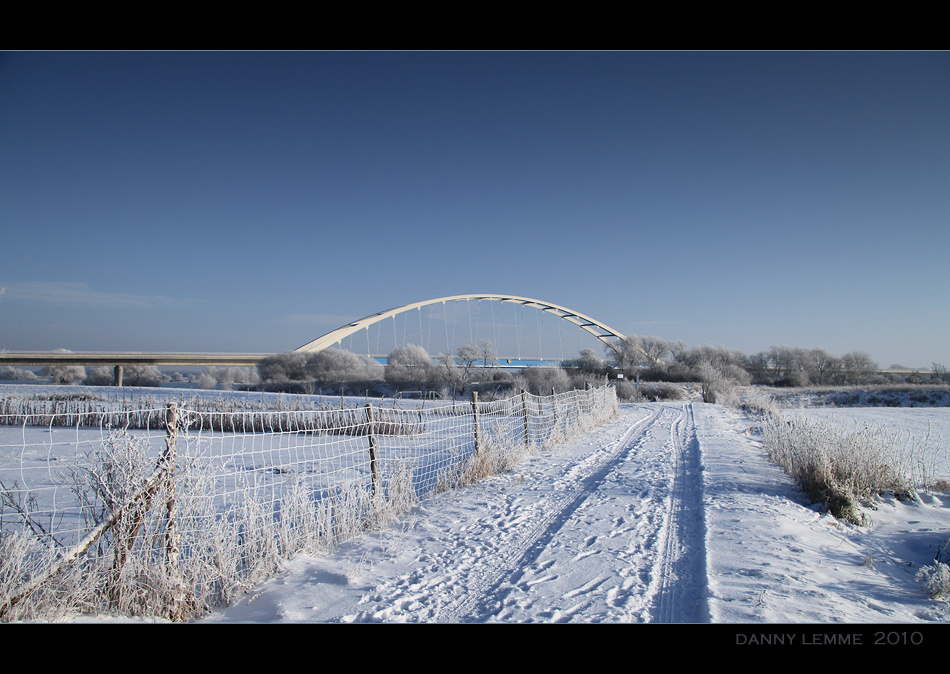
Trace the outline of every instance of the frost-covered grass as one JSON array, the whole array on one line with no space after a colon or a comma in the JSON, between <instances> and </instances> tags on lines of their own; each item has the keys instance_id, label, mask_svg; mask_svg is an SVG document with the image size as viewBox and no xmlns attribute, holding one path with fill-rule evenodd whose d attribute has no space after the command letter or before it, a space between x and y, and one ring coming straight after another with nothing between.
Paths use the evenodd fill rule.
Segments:
<instances>
[{"instance_id":1,"label":"frost-covered grass","mask_svg":"<svg viewBox=\"0 0 950 674\"><path fill-rule=\"evenodd\" d=\"M769 459L784 468L796 481L808 497L827 506L835 517L862 525L863 519L857 507L859 503L866 502L874 495L887 491L893 492L900 498L911 499L914 487L908 464L902 457L901 438L882 427L866 426L860 429L846 430L829 423L794 417L789 418L771 415L763 425L762 438Z\"/></svg>"},{"instance_id":2,"label":"frost-covered grass","mask_svg":"<svg viewBox=\"0 0 950 674\"><path fill-rule=\"evenodd\" d=\"M932 565L925 566L916 576L915 579L920 582L924 591L933 600L950 599L950 566L941 562L936 562Z\"/></svg>"},{"instance_id":3,"label":"frost-covered grass","mask_svg":"<svg viewBox=\"0 0 950 674\"><path fill-rule=\"evenodd\" d=\"M787 407L827 407L840 408L863 407L894 407L915 408L950 407L950 386L943 384L881 384L870 386L816 386L787 389L780 389L763 387L777 402Z\"/></svg>"}]
</instances>

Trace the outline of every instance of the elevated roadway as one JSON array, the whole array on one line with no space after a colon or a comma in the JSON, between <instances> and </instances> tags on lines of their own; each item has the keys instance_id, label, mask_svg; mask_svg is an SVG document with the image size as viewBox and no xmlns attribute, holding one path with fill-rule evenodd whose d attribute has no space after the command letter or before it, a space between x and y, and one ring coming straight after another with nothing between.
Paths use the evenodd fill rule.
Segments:
<instances>
[{"instance_id":1,"label":"elevated roadway","mask_svg":"<svg viewBox=\"0 0 950 674\"><path fill-rule=\"evenodd\" d=\"M140 353L118 352L24 352L0 352L0 366L37 366L58 365L105 366L126 365L183 366L255 366L261 360L274 354L198 353Z\"/></svg>"}]
</instances>

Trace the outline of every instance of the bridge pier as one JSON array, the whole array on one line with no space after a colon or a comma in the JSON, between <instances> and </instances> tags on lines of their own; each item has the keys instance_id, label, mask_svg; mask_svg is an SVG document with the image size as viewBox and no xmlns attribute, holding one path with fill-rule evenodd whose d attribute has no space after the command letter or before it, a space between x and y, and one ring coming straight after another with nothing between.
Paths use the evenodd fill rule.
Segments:
<instances>
[{"instance_id":1,"label":"bridge pier","mask_svg":"<svg viewBox=\"0 0 950 674\"><path fill-rule=\"evenodd\" d=\"M114 378L116 387L121 387L122 385L123 369L122 365L114 365Z\"/></svg>"}]
</instances>

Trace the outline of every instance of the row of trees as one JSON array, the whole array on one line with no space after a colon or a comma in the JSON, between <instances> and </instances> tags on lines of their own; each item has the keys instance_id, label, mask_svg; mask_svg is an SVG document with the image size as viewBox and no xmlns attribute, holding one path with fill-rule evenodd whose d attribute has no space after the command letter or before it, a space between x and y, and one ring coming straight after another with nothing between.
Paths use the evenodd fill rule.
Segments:
<instances>
[{"instance_id":1,"label":"row of trees","mask_svg":"<svg viewBox=\"0 0 950 674\"><path fill-rule=\"evenodd\" d=\"M409 344L398 347L389 354L386 367L371 358L357 355L345 350L332 348L317 352L288 352L266 358L257 365L260 381L265 388L314 392L321 390L371 389L378 390L380 382L384 382L394 390L434 390L446 392L450 395L464 394L471 386L490 383L499 378L498 355L491 342L483 341L479 345L470 344L459 348L455 354L443 353L433 358L420 346Z\"/></svg>"},{"instance_id":2,"label":"row of trees","mask_svg":"<svg viewBox=\"0 0 950 674\"><path fill-rule=\"evenodd\" d=\"M115 371L113 366L99 366L88 368L78 365L48 365L43 368L42 375L55 384L97 386L112 386L115 382ZM212 389L231 389L234 384L256 385L260 382L257 369L245 367L208 367L198 376L190 375L189 381L194 381L199 388ZM122 370L123 385L138 387L158 387L167 382L174 381L186 381L185 377L177 372L169 375L160 371L158 367L150 365L123 365ZM38 379L33 371L4 366L0 370L0 379L29 381ZM58 353L71 353L59 348Z\"/></svg>"},{"instance_id":3,"label":"row of trees","mask_svg":"<svg viewBox=\"0 0 950 674\"><path fill-rule=\"evenodd\" d=\"M710 346L690 347L680 340L670 341L660 338L631 335L607 345L605 368L616 367L628 377L660 381L702 381L701 370L704 365L713 367L728 378L743 384L765 384L779 386L833 385L863 385L873 383L880 377L878 364L866 353L857 351L838 357L821 348L810 349L776 346L749 356L738 350ZM596 354L590 349L587 354L582 353L577 365L588 367Z\"/></svg>"},{"instance_id":4,"label":"row of trees","mask_svg":"<svg viewBox=\"0 0 950 674\"><path fill-rule=\"evenodd\" d=\"M344 350L331 348L318 352L286 352L263 359L258 363L257 368L261 385L266 389L313 393L326 388L341 390L347 388L372 386L383 378L384 367L373 359Z\"/></svg>"},{"instance_id":5,"label":"row of trees","mask_svg":"<svg viewBox=\"0 0 950 674\"><path fill-rule=\"evenodd\" d=\"M198 387L229 389L235 384L302 392L361 390L436 391L445 396L464 395L473 387L513 388L547 392L582 388L588 382L622 373L627 381L660 382L708 382L713 372L719 380L741 385L760 384L779 386L836 385L862 385L890 382L868 354L857 351L838 357L821 348L808 349L778 346L750 355L720 346L691 347L682 341L631 335L607 344L602 359L594 349L583 349L575 359L564 361L560 367L524 368L516 375L498 368L498 351L490 341L461 346L456 352L430 356L422 346L407 344L390 352L385 367L373 359L340 349L328 349L318 352L286 352L263 359L256 368L206 368L196 381ZM45 367L44 375L56 384L112 385L114 376L112 367L87 368L66 365ZM122 383L132 386L157 386L170 379L153 366L124 366ZM931 373L910 378L907 383L950 383L948 368L935 362Z\"/></svg>"},{"instance_id":6,"label":"row of trees","mask_svg":"<svg viewBox=\"0 0 950 674\"><path fill-rule=\"evenodd\" d=\"M50 365L43 368L43 376L48 377L53 384L100 386L110 386L114 384L114 368L109 366L99 366L89 369L76 365ZM147 387L155 387L160 386L162 382L170 380L168 376L163 374L157 367L144 365L125 365L123 369L123 384L128 386Z\"/></svg>"},{"instance_id":7,"label":"row of trees","mask_svg":"<svg viewBox=\"0 0 950 674\"><path fill-rule=\"evenodd\" d=\"M265 388L308 392L358 390L380 391L381 385L391 391L437 392L443 398L464 396L476 388L487 394L516 390L549 393L553 391L561 392L575 388L583 388L592 375L586 372L572 372L562 367L525 367L516 375L499 367L496 347L490 341L484 340L477 344L465 344L453 353L444 352L433 357L421 346L410 344L398 347L389 353L385 367L371 359L338 349L329 349L314 353L288 352L264 359L258 366L261 384ZM605 373L596 373L596 377L603 379Z\"/></svg>"}]
</instances>

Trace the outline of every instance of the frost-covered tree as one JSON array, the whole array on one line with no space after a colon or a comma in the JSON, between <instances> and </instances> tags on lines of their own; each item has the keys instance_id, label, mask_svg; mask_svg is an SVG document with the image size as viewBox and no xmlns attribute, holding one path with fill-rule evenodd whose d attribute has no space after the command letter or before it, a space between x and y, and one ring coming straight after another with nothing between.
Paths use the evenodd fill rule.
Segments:
<instances>
[{"instance_id":1,"label":"frost-covered tree","mask_svg":"<svg viewBox=\"0 0 950 674\"><path fill-rule=\"evenodd\" d=\"M112 386L115 382L115 372L113 367L105 366L97 366L88 373L83 383L87 386Z\"/></svg>"},{"instance_id":2,"label":"frost-covered tree","mask_svg":"<svg viewBox=\"0 0 950 674\"><path fill-rule=\"evenodd\" d=\"M123 385L127 386L150 387L158 387L164 379L164 376L156 366L146 365L128 365L123 367Z\"/></svg>"},{"instance_id":3,"label":"frost-covered tree","mask_svg":"<svg viewBox=\"0 0 950 674\"><path fill-rule=\"evenodd\" d=\"M794 349L784 346L780 346L772 345L769 351L769 363L774 372L777 379L785 378L791 376L795 371L797 367Z\"/></svg>"},{"instance_id":4,"label":"frost-covered tree","mask_svg":"<svg viewBox=\"0 0 950 674\"><path fill-rule=\"evenodd\" d=\"M267 386L275 386L280 387L297 384L308 384L321 387L333 387L340 384L377 381L383 379L383 366L374 360L342 349L331 348L316 352L286 352L262 359L257 365L261 383Z\"/></svg>"},{"instance_id":5,"label":"frost-covered tree","mask_svg":"<svg viewBox=\"0 0 950 674\"><path fill-rule=\"evenodd\" d=\"M306 370L310 380L321 386L329 386L359 382L377 381L383 378L384 369L382 365L373 359L355 354L347 350L332 348L328 348L313 354L308 358Z\"/></svg>"},{"instance_id":6,"label":"frost-covered tree","mask_svg":"<svg viewBox=\"0 0 950 674\"><path fill-rule=\"evenodd\" d=\"M286 352L267 357L258 362L257 369L262 384L278 386L289 383L307 381L307 352Z\"/></svg>"},{"instance_id":7,"label":"frost-covered tree","mask_svg":"<svg viewBox=\"0 0 950 674\"><path fill-rule=\"evenodd\" d=\"M83 381L86 377L85 367L78 365L71 365L63 364L61 365L48 365L44 367L43 372L44 376L49 377L52 383L74 385ZM72 352L65 349L58 349L53 352L58 353L67 354Z\"/></svg>"},{"instance_id":8,"label":"frost-covered tree","mask_svg":"<svg viewBox=\"0 0 950 674\"><path fill-rule=\"evenodd\" d=\"M703 400L708 403L723 403L734 396L735 386L748 382L748 373L734 366L726 366L725 370L705 361L698 368L701 383ZM736 380L737 376L742 377L744 381Z\"/></svg>"},{"instance_id":9,"label":"frost-covered tree","mask_svg":"<svg viewBox=\"0 0 950 674\"><path fill-rule=\"evenodd\" d=\"M33 371L17 368L10 366L0 367L0 380L34 380L37 378L35 373Z\"/></svg>"},{"instance_id":10,"label":"frost-covered tree","mask_svg":"<svg viewBox=\"0 0 950 674\"><path fill-rule=\"evenodd\" d=\"M420 389L427 385L433 376L434 365L432 359L422 346L411 344L395 347L387 357L387 364L385 368L385 380L397 389L410 387Z\"/></svg>"}]
</instances>

